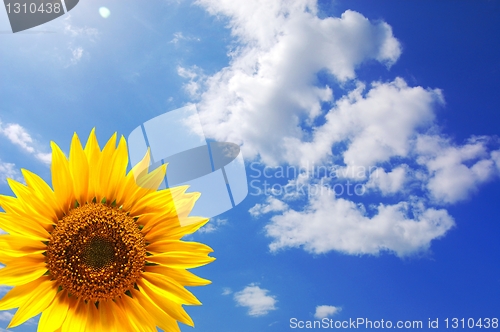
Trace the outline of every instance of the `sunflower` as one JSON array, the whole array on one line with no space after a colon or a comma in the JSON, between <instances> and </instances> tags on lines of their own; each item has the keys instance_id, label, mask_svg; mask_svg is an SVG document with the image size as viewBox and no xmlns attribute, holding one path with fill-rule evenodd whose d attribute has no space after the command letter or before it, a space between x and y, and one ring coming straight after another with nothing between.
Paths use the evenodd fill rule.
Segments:
<instances>
[{"instance_id":1,"label":"sunflower","mask_svg":"<svg viewBox=\"0 0 500 332\"><path fill-rule=\"evenodd\" d=\"M186 192L187 186L157 190L165 175L166 164L150 172L148 166L150 162L149 151L142 160L127 173L128 158L126 140L121 136L118 146L116 132L101 151L93 129L84 148L75 132L72 139L69 160L57 145L52 142L52 188L37 175L26 170L22 170L26 185L9 179L9 184L16 197L0 196L0 205L5 212L0 213L0 228L8 233L0 236L0 262L6 266L0 270L0 284L14 286L0 301L0 310L18 308L9 325L14 327L41 313L37 331L157 331L156 326L165 331L179 331L178 321L194 327L193 322L182 305L201 305L198 299L184 287L210 284L209 280L198 277L186 270L210 263L215 259L207 255L213 250L206 245L180 240L184 235L192 233L209 221L205 218L188 216L200 194Z\"/></svg>"}]
</instances>

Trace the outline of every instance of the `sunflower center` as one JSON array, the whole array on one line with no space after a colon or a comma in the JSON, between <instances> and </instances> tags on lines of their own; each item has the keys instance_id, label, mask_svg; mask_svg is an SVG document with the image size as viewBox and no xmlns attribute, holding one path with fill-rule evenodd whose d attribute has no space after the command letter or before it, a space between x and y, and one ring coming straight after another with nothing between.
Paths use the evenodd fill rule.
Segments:
<instances>
[{"instance_id":1,"label":"sunflower center","mask_svg":"<svg viewBox=\"0 0 500 332\"><path fill-rule=\"evenodd\" d=\"M146 253L144 239L135 220L124 212L118 209L103 204L91 203L72 210L57 224L47 247L47 265L51 276L59 282L62 288L66 289L69 293L90 301L97 301L121 296L128 290L132 288L144 269Z\"/></svg>"},{"instance_id":2,"label":"sunflower center","mask_svg":"<svg viewBox=\"0 0 500 332\"><path fill-rule=\"evenodd\" d=\"M88 266L95 269L100 269L112 263L114 258L114 252L115 254L113 243L107 241L99 237L97 237L92 239L84 249L82 254L83 258L83 262Z\"/></svg>"}]
</instances>

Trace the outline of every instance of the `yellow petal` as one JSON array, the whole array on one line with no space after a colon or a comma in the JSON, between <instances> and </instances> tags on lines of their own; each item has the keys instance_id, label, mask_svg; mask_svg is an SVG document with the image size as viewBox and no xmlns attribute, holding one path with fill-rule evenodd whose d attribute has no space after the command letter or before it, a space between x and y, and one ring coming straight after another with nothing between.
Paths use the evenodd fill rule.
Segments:
<instances>
[{"instance_id":1,"label":"yellow petal","mask_svg":"<svg viewBox=\"0 0 500 332\"><path fill-rule=\"evenodd\" d=\"M13 214L24 215L25 211L19 199L10 196L0 195L0 203L1 207L5 210L6 213Z\"/></svg>"},{"instance_id":2,"label":"yellow petal","mask_svg":"<svg viewBox=\"0 0 500 332\"><path fill-rule=\"evenodd\" d=\"M13 317L8 327L9 328L17 326L23 323L29 319L37 315L48 307L54 299L57 291L55 283L45 278L38 286L30 292L30 295L22 305L19 308Z\"/></svg>"},{"instance_id":3,"label":"yellow petal","mask_svg":"<svg viewBox=\"0 0 500 332\"><path fill-rule=\"evenodd\" d=\"M69 162L69 168L71 175L75 197L81 205L90 200L89 199L88 195L89 179L89 167L87 158L80 141L76 133L74 133L71 144ZM68 182L71 179L67 179Z\"/></svg>"},{"instance_id":4,"label":"yellow petal","mask_svg":"<svg viewBox=\"0 0 500 332\"><path fill-rule=\"evenodd\" d=\"M146 195L134 203L130 209L131 215L140 215L144 213L156 211L165 211L166 208L171 209L175 214L177 205L174 204L174 200L179 203L186 203L190 201L185 199L192 195L184 193L190 186L181 186L153 192Z\"/></svg>"},{"instance_id":5,"label":"yellow petal","mask_svg":"<svg viewBox=\"0 0 500 332\"><path fill-rule=\"evenodd\" d=\"M208 218L194 217L190 217L183 219L182 224L178 221L169 223L159 223L154 226L148 231L145 228L143 231L146 241L152 243L163 240L168 239L179 239L186 235L194 232L206 224L209 220ZM140 217L139 222L140 224Z\"/></svg>"},{"instance_id":6,"label":"yellow petal","mask_svg":"<svg viewBox=\"0 0 500 332\"><path fill-rule=\"evenodd\" d=\"M28 186L33 189L33 192L51 208L56 214L57 219L62 218L63 214L62 208L58 204L56 197L53 191L47 183L41 178L37 175L27 170L23 169L21 171Z\"/></svg>"},{"instance_id":7,"label":"yellow petal","mask_svg":"<svg viewBox=\"0 0 500 332\"><path fill-rule=\"evenodd\" d=\"M23 236L9 235L0 235L0 262L7 263L3 258L5 257L14 258L29 255L36 254L40 254L46 251L46 245L40 241L32 240Z\"/></svg>"},{"instance_id":8,"label":"yellow petal","mask_svg":"<svg viewBox=\"0 0 500 332\"><path fill-rule=\"evenodd\" d=\"M192 293L172 279L167 276L151 273L144 273L143 278L145 282L149 282L149 288L156 289L158 294L162 295L175 302L181 304L197 305L201 305L201 303Z\"/></svg>"},{"instance_id":9,"label":"yellow petal","mask_svg":"<svg viewBox=\"0 0 500 332\"><path fill-rule=\"evenodd\" d=\"M106 177L104 181L106 181L106 187L101 189L104 191L104 196L111 200L111 198L115 198L121 184L126 176L126 170L128 163L128 155L125 138L122 136L116 149L111 159L107 161L108 171L103 170L101 175ZM104 179L101 176L101 181Z\"/></svg>"},{"instance_id":10,"label":"yellow petal","mask_svg":"<svg viewBox=\"0 0 500 332\"><path fill-rule=\"evenodd\" d=\"M176 320L181 322L190 326L195 326L190 316L186 312L181 305L171 300L163 294L166 293L160 289L147 281L146 279L141 279L138 283L141 293L149 302L153 303L163 311Z\"/></svg>"},{"instance_id":11,"label":"yellow petal","mask_svg":"<svg viewBox=\"0 0 500 332\"><path fill-rule=\"evenodd\" d=\"M86 305L88 305L88 316L86 326L86 331L110 331L108 330L103 328L101 324L99 316L99 312L95 305L95 303L90 302Z\"/></svg>"},{"instance_id":12,"label":"yellow petal","mask_svg":"<svg viewBox=\"0 0 500 332\"><path fill-rule=\"evenodd\" d=\"M140 305L144 308L155 321L157 326L165 332L180 332L178 325L176 320L162 310L154 303L142 292L134 290L133 295L138 301Z\"/></svg>"},{"instance_id":13,"label":"yellow petal","mask_svg":"<svg viewBox=\"0 0 500 332\"><path fill-rule=\"evenodd\" d=\"M210 256L206 256L202 254L185 252L173 252L171 253L166 253L149 256L146 258L150 262L155 263L167 266L167 267L188 269L202 266L212 262L216 259Z\"/></svg>"},{"instance_id":14,"label":"yellow petal","mask_svg":"<svg viewBox=\"0 0 500 332\"><path fill-rule=\"evenodd\" d=\"M32 290L37 288L46 281L50 280L50 278L45 276L23 285L17 286L11 289L0 301L0 310L6 310L18 307L22 305L31 295Z\"/></svg>"},{"instance_id":15,"label":"yellow petal","mask_svg":"<svg viewBox=\"0 0 500 332\"><path fill-rule=\"evenodd\" d=\"M48 232L38 223L31 219L25 216L22 216L11 213L9 214L4 213L0 213L0 228L9 233L14 234L22 235L32 239L43 241L47 240L49 236ZM0 205L5 206L1 203L4 197L0 197Z\"/></svg>"},{"instance_id":16,"label":"yellow petal","mask_svg":"<svg viewBox=\"0 0 500 332\"><path fill-rule=\"evenodd\" d=\"M206 245L196 242L191 242L175 240L164 240L152 243L147 246L147 251L151 253L155 253L178 252L187 252L194 253L207 254L213 252L213 249Z\"/></svg>"},{"instance_id":17,"label":"yellow petal","mask_svg":"<svg viewBox=\"0 0 500 332\"><path fill-rule=\"evenodd\" d=\"M207 285L211 283L211 281L197 276L189 271L182 269L175 269L160 265L153 266L145 266L145 272L153 273L157 273L159 274L168 276L174 280L181 285L186 286L200 286Z\"/></svg>"},{"instance_id":18,"label":"yellow petal","mask_svg":"<svg viewBox=\"0 0 500 332\"><path fill-rule=\"evenodd\" d=\"M14 180L8 179L9 186L17 197L17 201L21 208L21 206L25 213L38 222L43 226L48 225L50 226L56 223L58 219L56 214L54 210L49 206L41 199L37 197L36 193L30 188Z\"/></svg>"},{"instance_id":19,"label":"yellow petal","mask_svg":"<svg viewBox=\"0 0 500 332\"><path fill-rule=\"evenodd\" d=\"M143 159L138 164L137 163L127 175L124 183L117 191L116 199L119 205L123 205L124 210L130 211L132 205L145 195L156 191L163 180L165 175L166 165L163 165L148 173L150 158L149 147L147 152Z\"/></svg>"},{"instance_id":20,"label":"yellow petal","mask_svg":"<svg viewBox=\"0 0 500 332\"><path fill-rule=\"evenodd\" d=\"M57 200L62 208L63 212L67 212L70 208L75 199L74 196L73 184L72 184L68 161L66 157L59 147L53 142L51 142L52 152L52 161L51 168L52 180L52 184Z\"/></svg>"},{"instance_id":21,"label":"yellow petal","mask_svg":"<svg viewBox=\"0 0 500 332\"><path fill-rule=\"evenodd\" d=\"M54 300L51 305L44 310L40 318L37 331L40 332L51 332L59 329L62 325L67 315L69 307L69 301L68 296L66 291L60 291L56 296Z\"/></svg>"},{"instance_id":22,"label":"yellow petal","mask_svg":"<svg viewBox=\"0 0 500 332\"><path fill-rule=\"evenodd\" d=\"M136 299L131 298L127 296L125 296L120 299L116 300L117 305L121 308L133 329L136 331L152 332L156 332L156 326L153 320L149 314L138 304Z\"/></svg>"},{"instance_id":23,"label":"yellow petal","mask_svg":"<svg viewBox=\"0 0 500 332\"><path fill-rule=\"evenodd\" d=\"M121 315L117 312L122 310L112 301L100 301L98 310L100 319L99 320L103 331L117 332L128 331L124 326L120 320Z\"/></svg>"},{"instance_id":24,"label":"yellow petal","mask_svg":"<svg viewBox=\"0 0 500 332\"><path fill-rule=\"evenodd\" d=\"M44 257L40 254L35 256L40 256L41 258L30 256L26 256L8 263L10 264L0 270L0 284L15 286L25 284L37 279L43 275L47 270Z\"/></svg>"},{"instance_id":25,"label":"yellow petal","mask_svg":"<svg viewBox=\"0 0 500 332\"><path fill-rule=\"evenodd\" d=\"M101 151L95 134L95 128L93 128L90 134L88 139L84 150L87 157L89 168L89 185L88 194L90 199L96 196L97 191L99 186L98 170L97 166L98 166L101 155Z\"/></svg>"},{"instance_id":26,"label":"yellow petal","mask_svg":"<svg viewBox=\"0 0 500 332\"><path fill-rule=\"evenodd\" d=\"M101 201L105 196L107 199L111 199L111 197L106 197L105 193L110 185L115 185L109 182L109 177L111 173L111 165L116 148L116 133L114 133L103 148L96 170L97 174L95 174L96 180L94 183L96 187L96 193L97 201Z\"/></svg>"},{"instance_id":27,"label":"yellow petal","mask_svg":"<svg viewBox=\"0 0 500 332\"><path fill-rule=\"evenodd\" d=\"M87 313L84 301L82 299L78 299L73 296L68 298L69 304L69 310L65 319L62 325L62 331L81 332L85 332L85 328L87 317Z\"/></svg>"},{"instance_id":28,"label":"yellow petal","mask_svg":"<svg viewBox=\"0 0 500 332\"><path fill-rule=\"evenodd\" d=\"M0 235L0 250L11 250L24 251L28 253L34 251L46 249L46 245L38 241L32 240L28 238L22 236L10 235Z\"/></svg>"}]
</instances>

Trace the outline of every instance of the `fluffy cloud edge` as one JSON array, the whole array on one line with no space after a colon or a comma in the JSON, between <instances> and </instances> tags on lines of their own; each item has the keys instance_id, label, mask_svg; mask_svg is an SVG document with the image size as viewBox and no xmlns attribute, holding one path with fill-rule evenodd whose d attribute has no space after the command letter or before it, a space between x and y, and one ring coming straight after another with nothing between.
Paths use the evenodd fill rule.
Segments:
<instances>
[{"instance_id":1,"label":"fluffy cloud edge","mask_svg":"<svg viewBox=\"0 0 500 332\"><path fill-rule=\"evenodd\" d=\"M246 307L248 310L248 315L254 317L258 317L266 315L271 311L276 310L276 305L277 301L275 296L269 294L268 296L269 290L261 288L255 283L251 283L242 290L234 293L234 299L238 306Z\"/></svg>"}]
</instances>

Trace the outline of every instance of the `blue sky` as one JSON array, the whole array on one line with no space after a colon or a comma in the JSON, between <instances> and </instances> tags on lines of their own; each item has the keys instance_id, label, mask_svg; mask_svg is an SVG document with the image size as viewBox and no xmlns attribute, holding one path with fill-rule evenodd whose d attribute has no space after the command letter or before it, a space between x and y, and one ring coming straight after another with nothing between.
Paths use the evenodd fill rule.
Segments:
<instances>
[{"instance_id":1,"label":"blue sky","mask_svg":"<svg viewBox=\"0 0 500 332\"><path fill-rule=\"evenodd\" d=\"M151 118L190 103L196 104L206 138L240 144L246 164L250 195L235 208L214 218L204 229L188 238L211 245L217 261L194 272L213 281L212 285L192 289L204 306L187 308L199 331L292 331L290 320L312 321L324 318L340 321L361 318L397 322L439 320L439 327L445 329L444 319L499 318L500 273L499 180L500 170L499 111L500 65L500 3L493 1L286 1L157 1L82 1L69 14L30 30L12 35L6 13L0 10L0 194L12 194L4 178L20 178L20 168L30 169L50 181L49 141L55 141L67 153L73 131L85 138L94 126L100 143L116 132L127 137L134 128ZM281 177L279 170L298 170L297 176ZM36 331L36 321L14 330ZM1 314L0 327L7 327L9 314ZM99 7L109 8L109 18L99 15ZM264 181L275 189L266 192Z\"/></svg>"}]
</instances>

